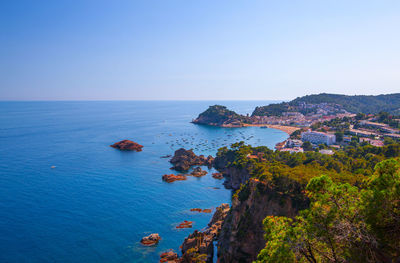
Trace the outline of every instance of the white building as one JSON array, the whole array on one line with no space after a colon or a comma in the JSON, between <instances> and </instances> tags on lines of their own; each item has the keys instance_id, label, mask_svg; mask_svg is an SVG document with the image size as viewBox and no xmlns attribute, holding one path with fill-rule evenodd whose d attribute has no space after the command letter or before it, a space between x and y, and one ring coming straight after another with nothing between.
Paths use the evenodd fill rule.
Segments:
<instances>
[{"instance_id":1,"label":"white building","mask_svg":"<svg viewBox=\"0 0 400 263\"><path fill-rule=\"evenodd\" d=\"M330 155L333 155L334 153L332 150L328 149L322 149L318 151L322 154Z\"/></svg>"},{"instance_id":2,"label":"white building","mask_svg":"<svg viewBox=\"0 0 400 263\"><path fill-rule=\"evenodd\" d=\"M286 142L286 147L288 148L301 147L303 143L301 140L293 139L288 139Z\"/></svg>"},{"instance_id":3,"label":"white building","mask_svg":"<svg viewBox=\"0 0 400 263\"><path fill-rule=\"evenodd\" d=\"M334 134L330 134L321 132L312 131L309 131L301 133L301 139L303 142L308 141L311 143L316 144L325 144L330 145L336 143L336 137Z\"/></svg>"}]
</instances>

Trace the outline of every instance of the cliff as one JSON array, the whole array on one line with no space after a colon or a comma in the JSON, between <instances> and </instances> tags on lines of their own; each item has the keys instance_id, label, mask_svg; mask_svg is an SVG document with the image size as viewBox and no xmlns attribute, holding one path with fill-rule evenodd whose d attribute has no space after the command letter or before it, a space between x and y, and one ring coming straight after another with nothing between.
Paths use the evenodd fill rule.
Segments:
<instances>
[{"instance_id":1,"label":"cliff","mask_svg":"<svg viewBox=\"0 0 400 263\"><path fill-rule=\"evenodd\" d=\"M219 262L251 262L256 259L259 252L265 247L264 232L262 222L267 215L282 215L290 217L294 217L298 211L307 207L308 202L302 193L303 187L298 183L287 178L276 185L270 182L268 183L251 178L232 198L232 207L223 223L218 243L218 258ZM240 173L236 173L231 177L234 177Z\"/></svg>"},{"instance_id":2,"label":"cliff","mask_svg":"<svg viewBox=\"0 0 400 263\"><path fill-rule=\"evenodd\" d=\"M196 230L185 239L182 245L182 256L179 262L184 263L201 262L205 262L209 263L213 262L214 250L214 246L213 242L218 238L221 229L222 223L228 213L229 209L229 204L223 204L217 208L208 226L205 230L201 231Z\"/></svg>"}]
</instances>

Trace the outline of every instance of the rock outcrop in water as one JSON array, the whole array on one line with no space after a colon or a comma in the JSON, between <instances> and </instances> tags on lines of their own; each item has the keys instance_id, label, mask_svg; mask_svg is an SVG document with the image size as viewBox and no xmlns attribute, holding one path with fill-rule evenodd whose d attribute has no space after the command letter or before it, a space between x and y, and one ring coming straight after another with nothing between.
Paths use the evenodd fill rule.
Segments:
<instances>
[{"instance_id":1,"label":"rock outcrop in water","mask_svg":"<svg viewBox=\"0 0 400 263\"><path fill-rule=\"evenodd\" d=\"M171 263L175 263L179 262L178 255L172 250L168 250L170 251L163 252L160 256L160 263L166 262Z\"/></svg>"},{"instance_id":2,"label":"rock outcrop in water","mask_svg":"<svg viewBox=\"0 0 400 263\"><path fill-rule=\"evenodd\" d=\"M158 233L154 233L142 238L140 242L142 242L140 243L146 246L151 246L157 244L161 238Z\"/></svg>"},{"instance_id":3,"label":"rock outcrop in water","mask_svg":"<svg viewBox=\"0 0 400 263\"><path fill-rule=\"evenodd\" d=\"M177 229L188 228L192 228L193 224L193 222L191 221L186 221L185 219L185 221L181 223L176 226Z\"/></svg>"},{"instance_id":4,"label":"rock outcrop in water","mask_svg":"<svg viewBox=\"0 0 400 263\"><path fill-rule=\"evenodd\" d=\"M187 178L186 176L181 174L177 175L171 174L166 174L162 176L162 180L168 183L171 183L175 181L182 180L186 180Z\"/></svg>"},{"instance_id":5,"label":"rock outcrop in water","mask_svg":"<svg viewBox=\"0 0 400 263\"><path fill-rule=\"evenodd\" d=\"M109 146L120 150L129 151L135 151L139 152L142 151L143 146L135 142L128 140L122 140L122 141L115 143L112 145Z\"/></svg>"},{"instance_id":6,"label":"rock outcrop in water","mask_svg":"<svg viewBox=\"0 0 400 263\"><path fill-rule=\"evenodd\" d=\"M192 212L197 212L202 213L200 212L207 213L211 213L212 211L212 209L205 209L197 208L193 208L189 210Z\"/></svg>"},{"instance_id":7,"label":"rock outcrop in water","mask_svg":"<svg viewBox=\"0 0 400 263\"><path fill-rule=\"evenodd\" d=\"M223 174L221 173L213 173L212 176L213 178L218 179L223 179Z\"/></svg>"},{"instance_id":8,"label":"rock outcrop in water","mask_svg":"<svg viewBox=\"0 0 400 263\"><path fill-rule=\"evenodd\" d=\"M196 230L185 239L182 245L182 256L180 260L185 263L198 262L204 262L211 263L213 258L214 252L214 247L213 242L217 239L219 234L221 230L222 223L224 219L228 213L229 209L229 204L223 204L217 208L208 226L204 231L200 231Z\"/></svg>"},{"instance_id":9,"label":"rock outcrop in water","mask_svg":"<svg viewBox=\"0 0 400 263\"><path fill-rule=\"evenodd\" d=\"M189 170L191 166L198 165L205 165L209 167L211 167L214 159L212 156L205 157L204 155L197 156L192 150L186 150L183 148L179 148L181 149L176 150L174 154L174 155L170 161L173 165L172 169L174 169L178 171L187 171Z\"/></svg>"},{"instance_id":10,"label":"rock outcrop in water","mask_svg":"<svg viewBox=\"0 0 400 263\"><path fill-rule=\"evenodd\" d=\"M191 176L200 177L205 176L207 173L207 171L202 170L201 167L196 167L190 174Z\"/></svg>"}]
</instances>

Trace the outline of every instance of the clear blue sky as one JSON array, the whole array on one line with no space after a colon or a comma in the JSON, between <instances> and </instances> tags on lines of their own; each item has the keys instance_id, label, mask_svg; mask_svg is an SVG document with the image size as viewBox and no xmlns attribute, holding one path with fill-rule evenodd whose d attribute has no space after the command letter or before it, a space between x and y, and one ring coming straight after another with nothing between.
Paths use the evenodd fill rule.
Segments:
<instances>
[{"instance_id":1,"label":"clear blue sky","mask_svg":"<svg viewBox=\"0 0 400 263\"><path fill-rule=\"evenodd\" d=\"M376 94L400 92L400 1L372 0L352 1L348 0L238 1L202 0L116 1L74 1L70 0L32 1L4 0L0 4L0 100L51 100L186 99L235 99L290 99L307 94L325 92L351 94Z\"/></svg>"}]
</instances>

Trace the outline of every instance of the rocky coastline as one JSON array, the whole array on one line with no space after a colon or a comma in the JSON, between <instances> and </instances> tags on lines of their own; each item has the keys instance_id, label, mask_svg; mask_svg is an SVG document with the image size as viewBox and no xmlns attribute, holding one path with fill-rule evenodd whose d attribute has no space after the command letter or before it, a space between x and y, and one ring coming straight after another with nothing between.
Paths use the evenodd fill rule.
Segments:
<instances>
[{"instance_id":1,"label":"rocky coastline","mask_svg":"<svg viewBox=\"0 0 400 263\"><path fill-rule=\"evenodd\" d=\"M230 209L228 204L223 204L217 208L213 216L206 229L202 231L196 230L185 239L182 245L182 257L180 262L184 263L199 262L204 262L211 263L214 256L214 242L218 237L221 231L222 224Z\"/></svg>"},{"instance_id":2,"label":"rocky coastline","mask_svg":"<svg viewBox=\"0 0 400 263\"><path fill-rule=\"evenodd\" d=\"M240 167L232 164L230 155L220 155L215 158L211 157L197 156L193 151L181 148L177 150L170 161L173 165L173 169L186 172L196 165L212 165L219 173L214 173L213 178L225 179L224 184L225 188L230 189L236 192L232 198L232 207L225 203L216 209L211 220L206 229L201 231L196 230L185 239L181 246L181 257L175 256L175 252L165 252L159 262L164 262L168 256L172 259L167 262L211 262L216 252L219 262L252 262L256 260L258 253L265 247L263 224L264 218L269 215L284 215L290 217L296 216L298 211L307 207L308 201L301 192L305 188L296 181L282 182L285 186L284 192L279 185L274 185L252 178L248 166ZM197 166L191 173L175 175L164 175L163 180L167 181L171 178L178 177L185 180L188 175L202 174L207 173ZM184 221L175 228L191 228L194 223L190 221ZM191 212L211 212L211 210L196 208L192 208ZM218 251L214 251L214 242L216 242Z\"/></svg>"}]
</instances>

